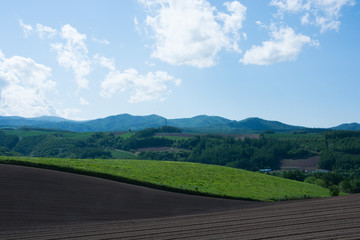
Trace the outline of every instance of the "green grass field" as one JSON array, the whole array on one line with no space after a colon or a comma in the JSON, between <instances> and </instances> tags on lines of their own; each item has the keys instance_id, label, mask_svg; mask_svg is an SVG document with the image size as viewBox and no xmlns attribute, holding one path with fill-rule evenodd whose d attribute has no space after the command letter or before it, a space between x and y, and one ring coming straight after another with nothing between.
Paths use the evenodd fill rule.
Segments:
<instances>
[{"instance_id":1,"label":"green grass field","mask_svg":"<svg viewBox=\"0 0 360 240\"><path fill-rule=\"evenodd\" d=\"M17 164L47 168L90 175L100 177L167 190L203 195L223 197L228 198L245 199L263 201L271 201L323 197L331 196L328 190L319 186L261 174L227 167L218 166L193 163L156 161L144 160L109 160L93 159L79 160L47 158L7 157L0 157L0 163Z\"/></svg>"}]
</instances>

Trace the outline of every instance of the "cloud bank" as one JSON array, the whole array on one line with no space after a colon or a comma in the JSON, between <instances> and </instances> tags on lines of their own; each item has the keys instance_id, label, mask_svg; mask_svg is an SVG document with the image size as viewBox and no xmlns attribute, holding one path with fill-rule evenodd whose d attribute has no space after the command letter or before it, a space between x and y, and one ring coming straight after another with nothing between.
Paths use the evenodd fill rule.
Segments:
<instances>
[{"instance_id":1,"label":"cloud bank","mask_svg":"<svg viewBox=\"0 0 360 240\"><path fill-rule=\"evenodd\" d=\"M1 89L0 96L1 94L0 105L0 115L10 116L19 115L27 117L46 115L51 115L56 114L52 104L48 101L48 95L55 92L56 83L48 78L51 76L51 68L41 64L37 63L32 59L19 56L15 56L8 58L5 57L0 49L0 83L6 85Z\"/></svg>"},{"instance_id":2,"label":"cloud bank","mask_svg":"<svg viewBox=\"0 0 360 240\"><path fill-rule=\"evenodd\" d=\"M208 2L204 0L188 0L178 1L148 0L142 2L147 9L147 14L145 24L155 42L154 49L151 56L165 62L175 65L186 65L204 68L214 66L217 62L217 57L219 52L224 49L240 52L238 45L240 38L239 30L241 29L246 13L246 7L237 1L231 2L226 2L224 5L228 13L218 11Z\"/></svg>"},{"instance_id":3,"label":"cloud bank","mask_svg":"<svg viewBox=\"0 0 360 240\"><path fill-rule=\"evenodd\" d=\"M200 68L212 67L219 62L219 53L224 50L241 54L242 50L239 46L242 41L248 40L248 34L242 29L246 18L247 8L238 1L226 2L222 5L226 11L220 11L206 0L185 0L181 1L169 0L140 0L147 14L144 22L146 31L153 41L151 57L173 65L185 65ZM314 26L320 29L320 34L332 30L339 31L341 11L345 6L354 6L355 0L271 0L269 5L276 8L276 12L270 20L272 27L266 27L269 31L270 39L258 46L254 45L244 53L239 62L246 64L267 65L280 62L296 60L305 45L318 46L319 42L302 33L296 33L293 26L283 24L290 15L297 15L302 26ZM139 30L139 20L135 18L135 28Z\"/></svg>"}]
</instances>

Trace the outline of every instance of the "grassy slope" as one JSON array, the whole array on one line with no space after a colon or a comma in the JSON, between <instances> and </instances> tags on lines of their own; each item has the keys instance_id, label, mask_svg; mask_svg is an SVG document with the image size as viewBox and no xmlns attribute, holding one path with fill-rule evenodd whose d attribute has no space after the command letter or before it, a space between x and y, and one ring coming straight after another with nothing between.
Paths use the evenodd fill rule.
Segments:
<instances>
[{"instance_id":1,"label":"grassy slope","mask_svg":"<svg viewBox=\"0 0 360 240\"><path fill-rule=\"evenodd\" d=\"M222 197L268 201L292 199L298 199L314 197L325 197L329 196L328 190L318 186L275 177L232 168L218 166L193 163L140 160L103 160L99 159L91 160L54 159L44 158L6 157L0 157L0 163L7 163L27 165L56 169L87 174L132 183L170 190L205 195L218 196Z\"/></svg>"}]
</instances>

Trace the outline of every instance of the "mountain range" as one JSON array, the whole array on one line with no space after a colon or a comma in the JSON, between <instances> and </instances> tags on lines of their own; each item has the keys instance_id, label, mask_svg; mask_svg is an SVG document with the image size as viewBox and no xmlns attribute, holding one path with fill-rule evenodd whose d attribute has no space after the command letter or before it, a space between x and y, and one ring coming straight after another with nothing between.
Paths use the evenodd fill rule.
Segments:
<instances>
[{"instance_id":1,"label":"mountain range","mask_svg":"<svg viewBox=\"0 0 360 240\"><path fill-rule=\"evenodd\" d=\"M200 115L192 118L167 119L158 115L136 116L128 114L121 114L98 119L85 121L76 121L58 117L50 116L31 118L0 116L0 128L10 127L11 128L28 127L56 129L69 131L80 132L111 131L126 131L130 130L134 131L152 127L160 127L166 125L180 128L188 132L211 133L259 133L266 130L271 130L276 132L297 131L313 131L313 129L300 126L296 126L290 125L276 121L271 121L258 118L249 118L239 121L231 120L217 116ZM360 130L360 124L355 123L343 124L329 129L340 130Z\"/></svg>"}]
</instances>

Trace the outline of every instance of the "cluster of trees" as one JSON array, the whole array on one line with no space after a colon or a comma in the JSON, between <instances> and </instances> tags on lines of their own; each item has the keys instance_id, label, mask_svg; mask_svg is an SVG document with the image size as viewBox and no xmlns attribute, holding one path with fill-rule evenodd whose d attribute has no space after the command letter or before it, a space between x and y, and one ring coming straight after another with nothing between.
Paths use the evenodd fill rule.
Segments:
<instances>
[{"instance_id":1,"label":"cluster of trees","mask_svg":"<svg viewBox=\"0 0 360 240\"><path fill-rule=\"evenodd\" d=\"M360 193L360 132L352 131L326 131L314 138L303 138L302 140L298 140L299 145L304 147L304 148L319 152L321 157L318 163L319 168L331 171L326 173L319 172L313 173L306 173L298 170L292 171L284 171L280 174L274 173L275 175L299 181L303 181L328 188L333 195L339 194L339 191L350 193Z\"/></svg>"},{"instance_id":2,"label":"cluster of trees","mask_svg":"<svg viewBox=\"0 0 360 240\"><path fill-rule=\"evenodd\" d=\"M130 138L124 138L120 135L116 135L113 133L95 132L89 138L79 138L81 139L65 137L65 134L60 132L54 132L43 130L44 134L33 136L28 136L20 137L15 134L7 134L3 131L0 131L0 155L9 155L7 156L19 155L37 157L73 158L103 158L105 159L112 158L111 150L118 149L128 151L141 148L156 147L162 147L166 146L171 147L175 142L171 140L163 137L156 137L155 134L160 133L178 133L182 131L180 129L168 126L157 128L151 128L136 132ZM28 128L23 130L32 131L33 129ZM42 131L42 129L37 129L35 130Z\"/></svg>"},{"instance_id":3,"label":"cluster of trees","mask_svg":"<svg viewBox=\"0 0 360 240\"><path fill-rule=\"evenodd\" d=\"M340 191L348 193L360 193L360 177L355 174L347 174L335 172L322 172L306 173L302 171L296 170L292 170L288 171L283 171L280 173L272 173L272 175L278 176L298 181L301 181L309 183L318 185L322 187L329 188L331 194L335 196L339 194Z\"/></svg>"},{"instance_id":4,"label":"cluster of trees","mask_svg":"<svg viewBox=\"0 0 360 240\"><path fill-rule=\"evenodd\" d=\"M83 140L67 138L58 133L54 134L47 134L36 136L19 137L15 135L8 135L1 131L0 132L0 155L18 155L38 157L72 158L111 158L111 153L102 147L92 143L90 139L86 140Z\"/></svg>"},{"instance_id":5,"label":"cluster of trees","mask_svg":"<svg viewBox=\"0 0 360 240\"><path fill-rule=\"evenodd\" d=\"M350 131L332 131L324 133L326 147L321 154L321 158L319 162L319 167L325 169L329 170L347 172L351 171L360 173L360 132Z\"/></svg>"},{"instance_id":6,"label":"cluster of trees","mask_svg":"<svg viewBox=\"0 0 360 240\"><path fill-rule=\"evenodd\" d=\"M130 151L143 148L162 147L173 147L174 151L161 152L149 151L143 152L139 154L139 158L144 159L150 159L174 161L182 161L195 162L228 166L250 170L257 170L263 168L279 169L281 163L280 160L284 158L294 158L307 156L310 153L294 142L279 140L262 136L258 139L245 138L244 140L216 135L210 135L198 136L186 139L176 140L155 135L161 133L178 133L182 130L173 127L166 126L159 128L150 128L133 133L130 137L124 137L110 133L96 132L89 137L84 139L70 138L66 137L61 133L51 133L37 136L19 137L15 135L8 135L0 130L0 146L4 149L0 149L2 155L17 154L26 156L43 157L78 158L112 158L110 150L116 149Z\"/></svg>"},{"instance_id":7,"label":"cluster of trees","mask_svg":"<svg viewBox=\"0 0 360 240\"><path fill-rule=\"evenodd\" d=\"M246 138L243 140L239 139L237 140L232 137L224 137L216 135L208 135L204 136L198 136L185 140L181 140L173 143L173 146L183 150L175 152L142 152L139 156L144 159L170 160L177 161L184 161L210 164L221 165L250 170L257 170L263 168L279 169L281 163L281 159L286 158L295 158L308 156L309 152L294 143L278 140L271 138L260 137L259 139L254 139Z\"/></svg>"},{"instance_id":8,"label":"cluster of trees","mask_svg":"<svg viewBox=\"0 0 360 240\"><path fill-rule=\"evenodd\" d=\"M14 134L8 134L0 130L0 155L18 155L40 157L81 158L112 158L111 150L134 151L142 148L165 147L171 147L170 151L145 151L138 154L138 158L145 159L194 162L221 165L255 171L264 168L279 169L283 158L305 158L315 154L322 154L319 163L320 168L329 170L342 175L341 181L327 179L323 176L314 175L310 176L300 172L285 172L280 176L300 181L308 181L319 185L338 186L340 190L348 192L357 192L360 188L360 132L348 131L331 131L320 134L289 134L287 138L281 138L271 132L266 132L257 139L244 138L244 140L216 135L201 135L185 139L180 139L161 137L161 133L181 133L180 129L167 126L157 128L150 128L124 135L119 135L112 133L96 132L85 138L68 138L65 133L59 132L55 133L50 131L38 136L18 136Z\"/></svg>"}]
</instances>

